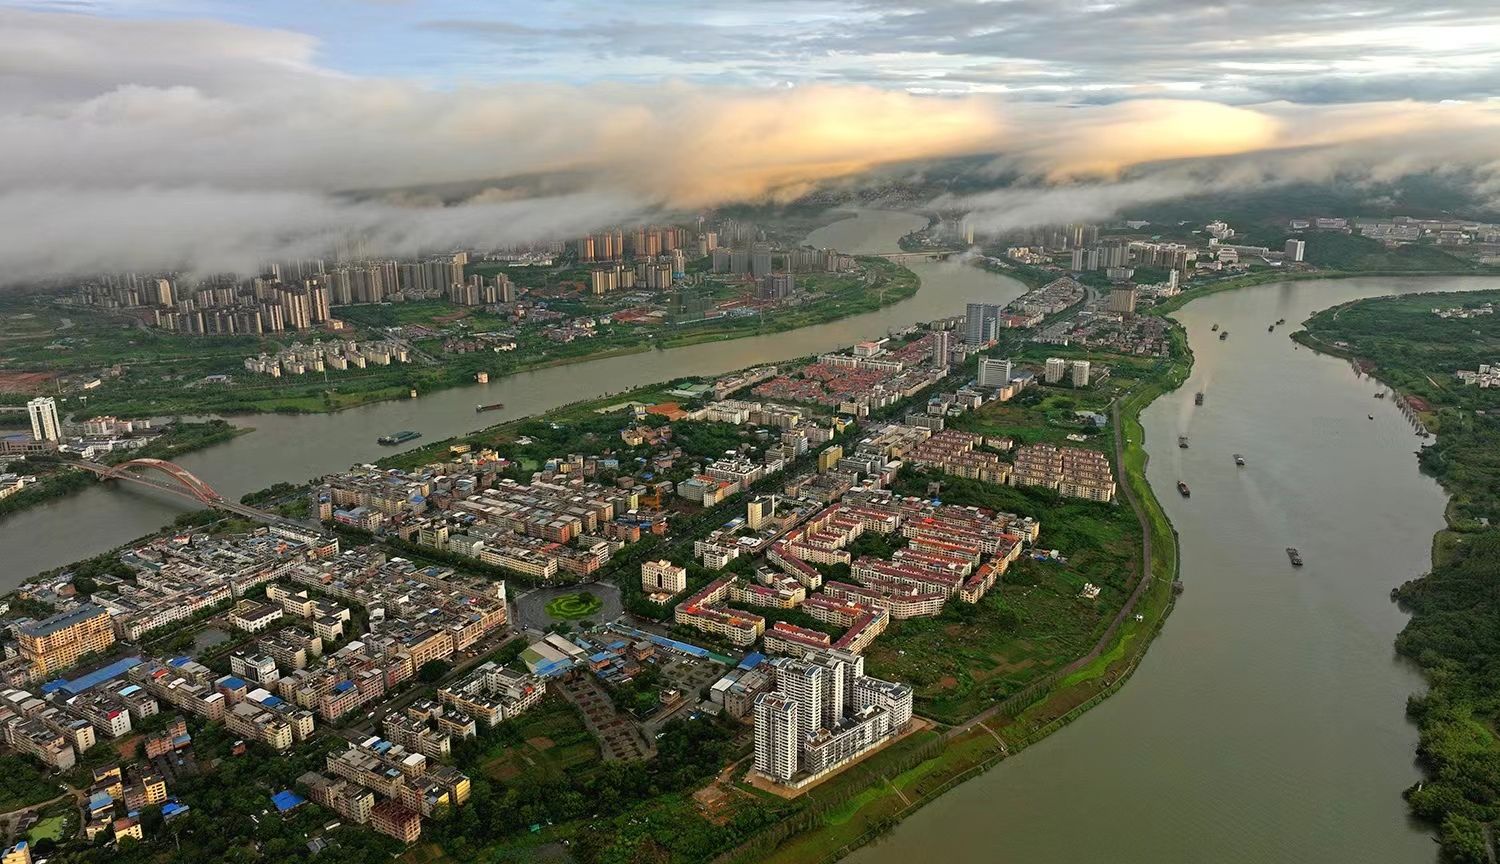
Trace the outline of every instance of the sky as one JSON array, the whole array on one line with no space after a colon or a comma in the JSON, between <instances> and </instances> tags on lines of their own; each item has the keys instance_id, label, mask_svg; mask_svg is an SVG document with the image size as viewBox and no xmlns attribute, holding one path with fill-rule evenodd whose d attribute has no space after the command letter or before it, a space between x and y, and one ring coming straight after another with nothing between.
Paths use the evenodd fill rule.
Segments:
<instances>
[{"instance_id":1,"label":"sky","mask_svg":"<svg viewBox=\"0 0 1500 864\"><path fill-rule=\"evenodd\" d=\"M446 245L488 246L565 235L660 212L795 195L881 166L960 155L992 155L996 169L1023 178L1017 188L947 204L973 209L981 226L1107 216L1130 203L1216 188L1344 177L1378 179L1416 171L1466 170L1500 199L1500 5L1490 0L1440 0L1424 3L1282 0L1020 0L664 2L405 0L29 0L0 2L0 241L1 281L25 281L122 269L250 269L274 256L318 254L340 235L358 231L398 255ZM421 186L476 183L472 199L442 207ZM349 198L348 190L389 190L374 200Z\"/></svg>"}]
</instances>

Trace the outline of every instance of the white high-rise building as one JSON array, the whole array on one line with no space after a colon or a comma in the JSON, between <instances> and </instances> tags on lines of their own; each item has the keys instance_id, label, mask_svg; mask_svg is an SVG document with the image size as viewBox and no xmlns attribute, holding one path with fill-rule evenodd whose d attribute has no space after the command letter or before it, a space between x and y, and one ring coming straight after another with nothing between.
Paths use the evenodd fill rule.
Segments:
<instances>
[{"instance_id":1,"label":"white high-rise building","mask_svg":"<svg viewBox=\"0 0 1500 864\"><path fill-rule=\"evenodd\" d=\"M949 367L952 347L952 335L950 330L936 330L933 335L933 360L934 366L945 370Z\"/></svg>"},{"instance_id":2,"label":"white high-rise building","mask_svg":"<svg viewBox=\"0 0 1500 864\"><path fill-rule=\"evenodd\" d=\"M909 685L861 676L854 680L854 692L852 698L852 709L857 712L875 706L883 708L890 712L892 727L897 730L905 726L912 716L913 690Z\"/></svg>"},{"instance_id":3,"label":"white high-rise building","mask_svg":"<svg viewBox=\"0 0 1500 864\"><path fill-rule=\"evenodd\" d=\"M39 441L57 442L61 440L61 425L55 400L50 397L39 397L28 402L27 407L30 420L33 438Z\"/></svg>"},{"instance_id":4,"label":"white high-rise building","mask_svg":"<svg viewBox=\"0 0 1500 864\"><path fill-rule=\"evenodd\" d=\"M777 691L798 705L798 741L802 740L817 731L823 724L823 716L825 712L825 702L831 701L832 694L827 692L830 684L828 670L820 666L800 661L789 661L779 666L776 673Z\"/></svg>"},{"instance_id":5,"label":"white high-rise building","mask_svg":"<svg viewBox=\"0 0 1500 864\"><path fill-rule=\"evenodd\" d=\"M987 358L980 358L978 382L980 387L1003 387L1009 382L1013 369L1013 363L1009 359Z\"/></svg>"},{"instance_id":6,"label":"white high-rise building","mask_svg":"<svg viewBox=\"0 0 1500 864\"><path fill-rule=\"evenodd\" d=\"M1084 387L1088 386L1090 379L1090 362L1086 360L1074 360L1071 365L1071 384L1075 387Z\"/></svg>"},{"instance_id":7,"label":"white high-rise building","mask_svg":"<svg viewBox=\"0 0 1500 864\"><path fill-rule=\"evenodd\" d=\"M798 703L781 693L771 692L758 695L754 707L755 770L761 774L781 780L790 780L798 770L800 746Z\"/></svg>"},{"instance_id":8,"label":"white high-rise building","mask_svg":"<svg viewBox=\"0 0 1500 864\"><path fill-rule=\"evenodd\" d=\"M1290 262L1300 262L1304 261L1305 253L1305 241L1300 239L1287 239L1284 249L1284 260Z\"/></svg>"},{"instance_id":9,"label":"white high-rise building","mask_svg":"<svg viewBox=\"0 0 1500 864\"><path fill-rule=\"evenodd\" d=\"M759 696L755 703L755 769L773 780L803 784L859 756L889 736L899 733L912 718L912 689L906 685L866 678L862 656L837 649L809 650L802 658L783 658L772 661L777 689Z\"/></svg>"},{"instance_id":10,"label":"white high-rise building","mask_svg":"<svg viewBox=\"0 0 1500 864\"><path fill-rule=\"evenodd\" d=\"M1045 361L1044 376L1044 381L1049 384L1056 384L1061 382L1066 374L1067 366L1067 361L1061 358L1049 358Z\"/></svg>"}]
</instances>

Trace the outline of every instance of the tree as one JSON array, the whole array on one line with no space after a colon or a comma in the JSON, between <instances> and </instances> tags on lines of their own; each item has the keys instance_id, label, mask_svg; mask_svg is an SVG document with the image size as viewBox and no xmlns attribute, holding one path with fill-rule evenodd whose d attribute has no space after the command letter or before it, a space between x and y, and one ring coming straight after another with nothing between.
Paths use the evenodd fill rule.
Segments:
<instances>
[{"instance_id":1,"label":"tree","mask_svg":"<svg viewBox=\"0 0 1500 864\"><path fill-rule=\"evenodd\" d=\"M423 664L418 673L419 680L425 683L434 683L444 678L452 669L452 664L445 660L435 659Z\"/></svg>"},{"instance_id":2,"label":"tree","mask_svg":"<svg viewBox=\"0 0 1500 864\"><path fill-rule=\"evenodd\" d=\"M1443 860L1455 864L1487 864L1490 860L1487 850L1484 828L1479 822L1459 814L1452 814L1444 820L1441 830L1441 845Z\"/></svg>"}]
</instances>

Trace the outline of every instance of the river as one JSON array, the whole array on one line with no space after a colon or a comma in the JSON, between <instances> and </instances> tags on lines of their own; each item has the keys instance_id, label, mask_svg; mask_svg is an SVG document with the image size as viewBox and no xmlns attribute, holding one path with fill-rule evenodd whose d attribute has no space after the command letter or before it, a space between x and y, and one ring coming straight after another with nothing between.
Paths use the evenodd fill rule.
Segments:
<instances>
[{"instance_id":1,"label":"river","mask_svg":"<svg viewBox=\"0 0 1500 864\"><path fill-rule=\"evenodd\" d=\"M1018 281L955 262L912 263L922 283L915 296L870 313L791 331L583 362L508 376L485 385L444 390L415 399L377 403L332 414L258 415L231 419L255 430L223 444L173 460L231 500L281 481L300 482L394 452L374 442L380 434L409 429L424 433L414 447L514 418L538 414L564 404L689 375L712 375L835 349L909 324L962 314L968 301L1004 303L1025 291ZM156 530L193 506L187 499L128 484L112 484L20 512L0 522L0 546L6 567L0 573L0 590L9 590L34 574L103 551ZM828 225L807 236L808 244L856 253L893 251L900 236L926 224L925 216L885 211L863 211L856 217ZM506 409L475 415L475 403L504 402Z\"/></svg>"},{"instance_id":2,"label":"river","mask_svg":"<svg viewBox=\"0 0 1500 864\"><path fill-rule=\"evenodd\" d=\"M1265 285L1204 297L1175 314L1185 326L1197 361L1188 384L1154 402L1142 417L1151 458L1147 475L1181 536L1183 593L1163 632L1125 688L1063 730L923 808L877 843L846 859L849 864L902 864L919 857L955 864L1118 862L1124 864L1175 862L1340 862L1433 864L1437 850L1425 829L1409 820L1400 792L1420 778L1413 759L1417 731L1403 718L1406 697L1424 687L1418 672L1393 654L1393 640L1407 617L1388 600L1389 588L1428 569L1431 537L1443 524L1444 495L1435 481L1419 473L1413 453L1420 441L1389 400L1371 398L1381 387L1342 362L1298 347L1287 336L1313 312L1349 300L1400 292L1493 289L1495 281L1469 278L1371 279ZM1283 550L1298 546L1307 564L1294 571ZM1179 478L1191 486L1190 500L1175 493ZM1224 342L1210 329L1215 322L1232 332ZM1268 334L1266 325L1282 317L1289 323ZM1190 436L1190 450L1175 446L1179 434ZM1235 467L1233 453L1245 455L1246 467Z\"/></svg>"},{"instance_id":3,"label":"river","mask_svg":"<svg viewBox=\"0 0 1500 864\"><path fill-rule=\"evenodd\" d=\"M1406 618L1386 599L1389 588L1427 568L1431 535L1443 525L1444 496L1434 481L1419 474L1412 453L1419 442L1389 401L1371 398L1379 385L1355 376L1348 364L1295 347L1286 335L1313 312L1344 301L1407 291L1455 291L1494 287L1491 279L1344 280L1266 285L1205 297L1179 311L1197 358L1190 382L1150 406L1143 418L1152 459L1147 474L1182 537L1184 596L1128 686L1069 727L919 811L879 843L847 859L855 864L901 864L920 856L955 864L1082 862L1433 862L1436 850L1425 830L1409 822L1399 792L1419 777L1412 756L1417 735L1402 715L1405 698L1423 686L1416 672L1393 656L1392 640ZM713 374L844 346L890 328L960 313L968 300L1006 301L1023 291L1017 282L956 263L921 263L919 294L877 312L790 332L588 362L511 376L481 388L464 388L327 415L265 415L239 420L256 431L178 461L231 498L278 481L298 481L391 452L373 443L381 432L415 428L430 441L578 400L684 375ZM33 574L152 531L189 506L170 497L128 487L95 489L0 521L6 588ZM885 251L923 219L909 214L875 212L818 229L808 242L852 252ZM473 404L503 400L508 409L475 418ZM1282 550L1299 546L1307 565L1293 571ZM1179 478L1192 486L1191 500L1174 494ZM1225 342L1209 330L1215 321L1233 333ZM1178 434L1190 435L1191 449L1174 447ZM1280 317L1289 323L1268 334L1265 326ZM1197 390L1207 393L1203 407L1191 404Z\"/></svg>"}]
</instances>

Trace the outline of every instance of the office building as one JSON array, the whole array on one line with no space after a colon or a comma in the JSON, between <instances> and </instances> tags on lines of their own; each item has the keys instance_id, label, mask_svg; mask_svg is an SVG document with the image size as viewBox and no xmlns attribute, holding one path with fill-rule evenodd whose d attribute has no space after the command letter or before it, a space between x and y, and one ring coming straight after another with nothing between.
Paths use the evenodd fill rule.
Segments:
<instances>
[{"instance_id":1,"label":"office building","mask_svg":"<svg viewBox=\"0 0 1500 864\"><path fill-rule=\"evenodd\" d=\"M979 363L979 370L978 382L981 387L1003 387L1009 382L1012 372L1012 363L1009 359L989 358L981 357Z\"/></svg>"},{"instance_id":2,"label":"office building","mask_svg":"<svg viewBox=\"0 0 1500 864\"><path fill-rule=\"evenodd\" d=\"M39 397L28 402L27 407L33 438L38 441L57 442L61 440L61 425L55 400L51 397Z\"/></svg>"},{"instance_id":3,"label":"office building","mask_svg":"<svg viewBox=\"0 0 1500 864\"><path fill-rule=\"evenodd\" d=\"M772 518L777 504L777 496L758 496L747 502L747 525L752 530L758 530Z\"/></svg>"},{"instance_id":4,"label":"office building","mask_svg":"<svg viewBox=\"0 0 1500 864\"><path fill-rule=\"evenodd\" d=\"M687 588L687 572L685 567L678 566L667 560L644 562L641 566L641 577L642 589L649 593L675 594Z\"/></svg>"},{"instance_id":5,"label":"office building","mask_svg":"<svg viewBox=\"0 0 1500 864\"><path fill-rule=\"evenodd\" d=\"M1300 239L1293 238L1287 240L1284 248L1284 259L1288 262L1303 262L1305 258L1305 241Z\"/></svg>"},{"instance_id":6,"label":"office building","mask_svg":"<svg viewBox=\"0 0 1500 864\"><path fill-rule=\"evenodd\" d=\"M965 325L965 344L971 346L982 346L994 341L998 335L1001 307L995 304L977 303L969 303L966 308Z\"/></svg>"}]
</instances>

